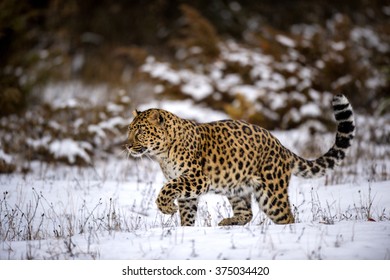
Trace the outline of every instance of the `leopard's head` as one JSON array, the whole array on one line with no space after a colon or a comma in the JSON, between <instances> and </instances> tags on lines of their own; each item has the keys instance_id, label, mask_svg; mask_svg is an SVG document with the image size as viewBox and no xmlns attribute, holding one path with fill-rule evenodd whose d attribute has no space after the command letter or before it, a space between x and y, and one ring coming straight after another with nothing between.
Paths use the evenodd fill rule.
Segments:
<instances>
[{"instance_id":1,"label":"leopard's head","mask_svg":"<svg viewBox=\"0 0 390 280\"><path fill-rule=\"evenodd\" d=\"M133 111L134 119L130 124L128 130L127 144L125 146L128 153L134 157L140 157L146 154L152 156L156 156L166 152L168 149L168 134L166 128L166 124L165 111L157 109L150 109L143 112Z\"/></svg>"}]
</instances>

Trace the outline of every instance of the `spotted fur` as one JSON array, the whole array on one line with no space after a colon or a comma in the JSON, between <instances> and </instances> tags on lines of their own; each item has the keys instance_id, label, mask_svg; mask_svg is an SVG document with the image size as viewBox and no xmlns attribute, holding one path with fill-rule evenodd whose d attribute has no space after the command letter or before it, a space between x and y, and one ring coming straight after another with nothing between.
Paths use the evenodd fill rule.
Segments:
<instances>
[{"instance_id":1,"label":"spotted fur","mask_svg":"<svg viewBox=\"0 0 390 280\"><path fill-rule=\"evenodd\" d=\"M147 154L158 161L167 180L156 200L159 210L165 214L175 214L179 209L182 226L192 226L195 221L199 196L206 193L226 195L233 209L233 216L223 219L218 225L244 225L252 219L251 201L253 195L260 207L271 220L278 224L294 223L288 196L288 186L291 175L307 178L323 176L327 170L334 168L343 160L354 136L355 127L352 107L343 95L338 95L333 98L332 104L338 126L334 145L322 156L314 160L306 160L287 149L266 129L242 121L228 120L199 124L179 117L167 111L156 109L150 109L143 112L134 111L135 118L129 126L127 150L131 156L138 157Z\"/></svg>"}]
</instances>

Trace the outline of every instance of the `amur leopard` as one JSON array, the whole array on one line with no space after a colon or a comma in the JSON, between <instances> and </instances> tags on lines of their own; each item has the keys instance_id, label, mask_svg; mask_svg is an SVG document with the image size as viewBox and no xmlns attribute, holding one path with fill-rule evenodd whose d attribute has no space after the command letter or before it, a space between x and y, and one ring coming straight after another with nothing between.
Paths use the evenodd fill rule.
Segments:
<instances>
[{"instance_id":1,"label":"amur leopard","mask_svg":"<svg viewBox=\"0 0 390 280\"><path fill-rule=\"evenodd\" d=\"M233 120L225 120L207 123L199 123L181 118L167 111L159 109L151 109L141 112L133 111L134 119L129 126L126 148L131 156L140 157L146 154L159 162L167 182L160 191L156 201L159 210L165 214L174 214L179 210L182 226L194 226L199 196L208 193L213 193L227 196L233 210L233 216L225 218L218 225L243 225L252 220L252 211L251 204L253 195L261 210L276 224L295 223L288 197L288 186L291 175L307 178L323 176L327 170L336 167L344 158L354 136L355 127L352 107L344 95L335 95L332 102L335 118L337 122L337 131L334 144L325 154L314 160L307 160L295 154L284 146L266 129L243 121Z\"/></svg>"}]
</instances>

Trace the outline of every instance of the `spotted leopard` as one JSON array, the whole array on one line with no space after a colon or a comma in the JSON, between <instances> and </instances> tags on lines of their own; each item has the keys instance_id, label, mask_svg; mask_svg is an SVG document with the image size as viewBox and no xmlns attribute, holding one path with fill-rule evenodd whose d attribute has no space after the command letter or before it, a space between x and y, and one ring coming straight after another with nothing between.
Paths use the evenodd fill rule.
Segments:
<instances>
[{"instance_id":1,"label":"spotted leopard","mask_svg":"<svg viewBox=\"0 0 390 280\"><path fill-rule=\"evenodd\" d=\"M354 136L355 127L352 107L344 95L335 95L332 102L335 118L337 122L337 131L334 144L325 154L314 160L307 160L295 154L284 146L266 129L243 121L233 120L225 120L207 123L198 123L181 118L167 111L159 109L150 109L142 112L134 111L134 119L129 126L126 148L131 156L140 157L146 154L158 161L167 182L159 192L156 202L159 210L165 214L174 214L179 210L182 226L192 226L195 222L199 196L208 193L213 193L227 196L233 210L233 216L225 218L218 225L243 225L252 220L252 194L262 210L275 224L295 223L288 197L288 186L291 175L307 178L323 176L327 170L336 167L344 158Z\"/></svg>"}]
</instances>

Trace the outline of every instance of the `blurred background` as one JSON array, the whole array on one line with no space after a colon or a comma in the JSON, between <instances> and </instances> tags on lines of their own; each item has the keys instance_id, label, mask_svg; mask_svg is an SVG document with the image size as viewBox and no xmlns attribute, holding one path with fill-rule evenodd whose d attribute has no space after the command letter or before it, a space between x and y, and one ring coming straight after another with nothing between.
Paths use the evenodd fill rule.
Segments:
<instances>
[{"instance_id":1,"label":"blurred background","mask_svg":"<svg viewBox=\"0 0 390 280\"><path fill-rule=\"evenodd\" d=\"M71 165L88 165L97 159L120 154L133 109L152 105L176 109L184 106L194 113L186 117L197 119L212 111L226 117L246 120L272 130L284 130L305 127L312 135L335 131L329 101L334 93L344 93L350 100L360 119L360 143L371 143L376 146L387 147L390 141L390 2L377 0L263 0L259 1L205 0L182 1L178 0L65 0L34 0L28 1L0 0L0 173L30 172L30 161L59 162ZM389 148L376 151L371 156L388 160ZM356 155L368 146L360 145Z\"/></svg>"}]
</instances>

